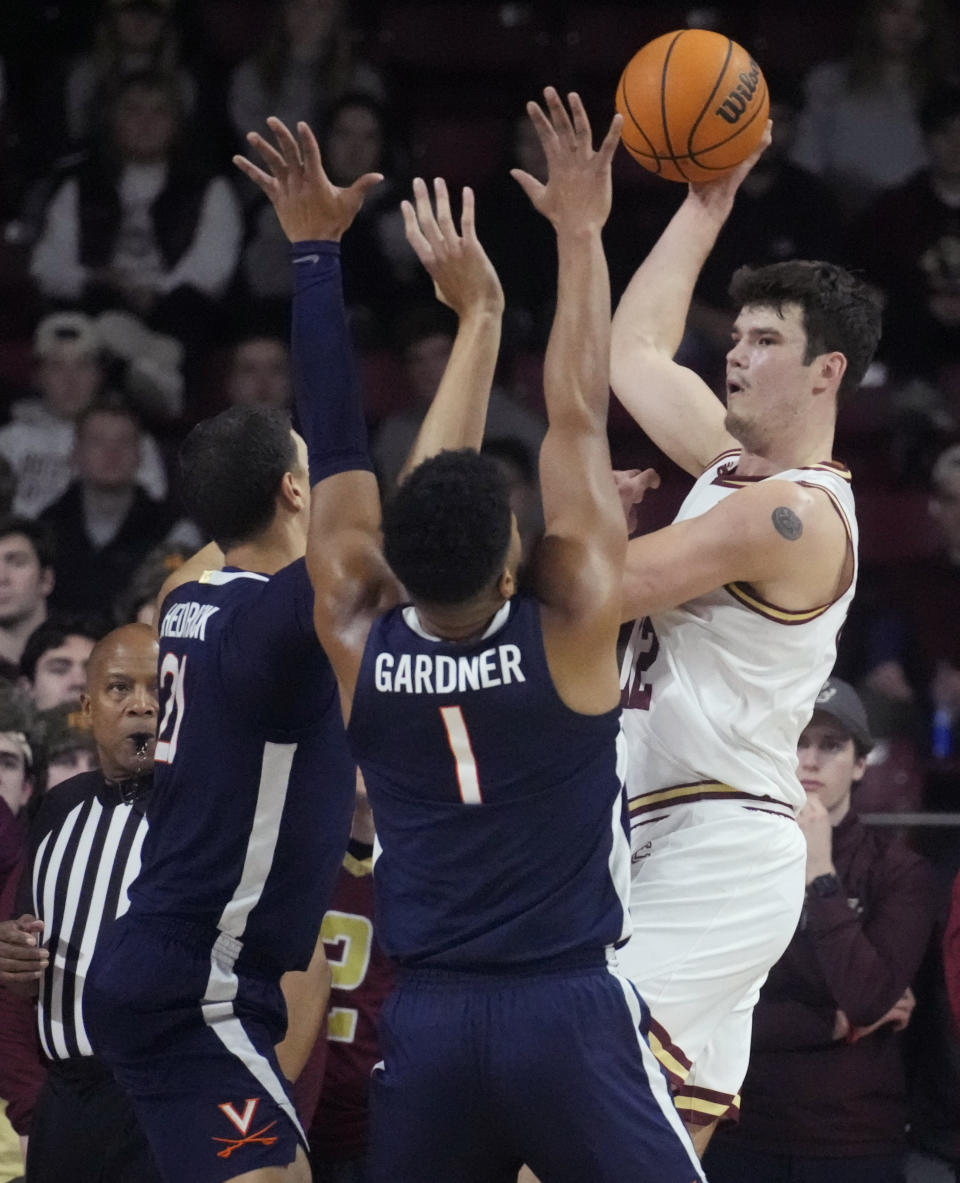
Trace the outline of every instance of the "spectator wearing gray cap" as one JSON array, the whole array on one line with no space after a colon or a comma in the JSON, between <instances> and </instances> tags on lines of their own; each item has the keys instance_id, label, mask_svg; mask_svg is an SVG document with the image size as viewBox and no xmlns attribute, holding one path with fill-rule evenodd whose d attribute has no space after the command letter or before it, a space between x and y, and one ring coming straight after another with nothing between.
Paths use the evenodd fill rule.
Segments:
<instances>
[{"instance_id":1,"label":"spectator wearing gray cap","mask_svg":"<svg viewBox=\"0 0 960 1183\"><path fill-rule=\"evenodd\" d=\"M10 423L0 430L0 454L9 462L17 478L13 512L32 519L64 493L73 475L75 422L102 390L106 381L102 335L93 319L80 312L58 312L43 318L36 327L33 343L34 364L33 383L37 394L13 403ZM153 498L162 499L167 491L166 473L157 444L149 435L143 435L137 481Z\"/></svg>"},{"instance_id":2,"label":"spectator wearing gray cap","mask_svg":"<svg viewBox=\"0 0 960 1183\"><path fill-rule=\"evenodd\" d=\"M850 684L831 677L821 689L798 746L798 772L808 802L797 818L807 843L806 900L798 929L782 958L771 970L754 1012L752 1057L743 1087L740 1124L719 1129L703 1163L710 1183L793 1180L816 1183L902 1183L906 1128L906 1090L899 1034L908 1024L916 1001L910 989L927 946L933 921L933 881L928 865L896 836L863 825L852 806L852 795L864 772L872 741L863 704Z\"/></svg>"}]
</instances>

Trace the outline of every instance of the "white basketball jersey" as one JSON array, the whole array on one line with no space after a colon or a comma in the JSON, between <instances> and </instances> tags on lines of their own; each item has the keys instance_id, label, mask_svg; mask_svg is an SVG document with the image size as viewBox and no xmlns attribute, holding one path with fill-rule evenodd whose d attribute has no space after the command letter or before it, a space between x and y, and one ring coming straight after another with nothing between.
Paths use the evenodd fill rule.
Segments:
<instances>
[{"instance_id":1,"label":"white basketball jersey","mask_svg":"<svg viewBox=\"0 0 960 1183\"><path fill-rule=\"evenodd\" d=\"M806 799L796 773L798 737L812 715L815 698L834 666L837 638L856 588L856 564L851 582L837 600L806 611L786 610L764 600L746 583L729 584L672 609L635 622L625 656L621 676L623 723L630 759L627 783L632 818L675 801L748 795L766 799L773 807L799 809ZM849 470L835 462L784 471L763 479L735 476L739 450L719 456L698 479L676 515L677 522L699 516L742 487L761 479L787 480L825 490L844 523L856 562L858 537Z\"/></svg>"}]
</instances>

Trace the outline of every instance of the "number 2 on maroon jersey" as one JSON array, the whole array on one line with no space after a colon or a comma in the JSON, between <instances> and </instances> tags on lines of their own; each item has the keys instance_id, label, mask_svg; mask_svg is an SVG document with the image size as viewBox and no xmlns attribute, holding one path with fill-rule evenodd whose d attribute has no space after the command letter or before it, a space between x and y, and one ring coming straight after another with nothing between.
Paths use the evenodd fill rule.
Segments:
<instances>
[{"instance_id":1,"label":"number 2 on maroon jersey","mask_svg":"<svg viewBox=\"0 0 960 1183\"><path fill-rule=\"evenodd\" d=\"M653 684L644 682L644 675L657 658L659 651L659 642L649 617L644 617L637 627L635 646L637 650L635 661L630 671L628 682L622 691L621 706L626 709L650 710Z\"/></svg>"},{"instance_id":2,"label":"number 2 on maroon jersey","mask_svg":"<svg viewBox=\"0 0 960 1183\"><path fill-rule=\"evenodd\" d=\"M333 910L329 910L322 921L321 938L327 950L327 958L331 971L333 988L343 991L351 991L363 984L370 962L373 940L373 927L371 921L365 916ZM335 1005L328 1012L328 1041L351 1043L355 1037L359 1012L354 1008Z\"/></svg>"}]
</instances>

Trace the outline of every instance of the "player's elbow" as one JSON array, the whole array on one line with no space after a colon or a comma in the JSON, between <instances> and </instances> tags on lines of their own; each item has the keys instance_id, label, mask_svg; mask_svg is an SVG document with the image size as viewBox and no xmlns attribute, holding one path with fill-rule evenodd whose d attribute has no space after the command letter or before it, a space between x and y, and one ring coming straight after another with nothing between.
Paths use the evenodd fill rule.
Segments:
<instances>
[{"instance_id":1,"label":"player's elbow","mask_svg":"<svg viewBox=\"0 0 960 1183\"><path fill-rule=\"evenodd\" d=\"M650 338L632 335L627 339L618 341L615 335L612 340L610 362L610 386L618 397L640 394L653 375L661 368L672 363L669 353Z\"/></svg>"},{"instance_id":2,"label":"player's elbow","mask_svg":"<svg viewBox=\"0 0 960 1183\"><path fill-rule=\"evenodd\" d=\"M554 437L572 441L581 441L591 436L606 438L608 405L605 392L595 392L592 398L586 395L582 389L561 400L548 401L549 429Z\"/></svg>"}]
</instances>

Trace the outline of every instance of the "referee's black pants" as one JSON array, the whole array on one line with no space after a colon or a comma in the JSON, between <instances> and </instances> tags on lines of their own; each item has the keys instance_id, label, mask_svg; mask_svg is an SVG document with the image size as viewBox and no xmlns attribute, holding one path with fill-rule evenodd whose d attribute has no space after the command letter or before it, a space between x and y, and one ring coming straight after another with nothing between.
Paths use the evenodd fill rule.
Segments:
<instances>
[{"instance_id":1,"label":"referee's black pants","mask_svg":"<svg viewBox=\"0 0 960 1183\"><path fill-rule=\"evenodd\" d=\"M131 1104L107 1068L92 1056L47 1063L47 1079L36 1104L29 1136L26 1169L26 1183L162 1183L145 1138L138 1125Z\"/></svg>"}]
</instances>

